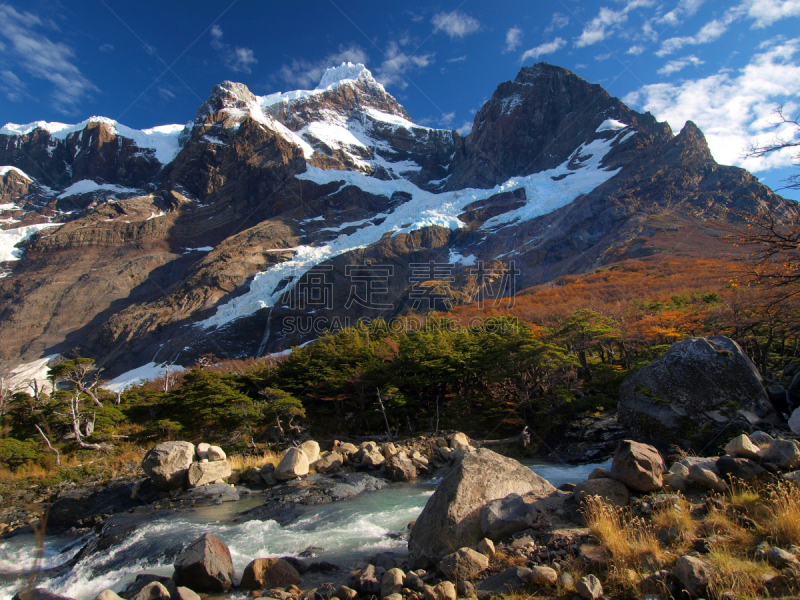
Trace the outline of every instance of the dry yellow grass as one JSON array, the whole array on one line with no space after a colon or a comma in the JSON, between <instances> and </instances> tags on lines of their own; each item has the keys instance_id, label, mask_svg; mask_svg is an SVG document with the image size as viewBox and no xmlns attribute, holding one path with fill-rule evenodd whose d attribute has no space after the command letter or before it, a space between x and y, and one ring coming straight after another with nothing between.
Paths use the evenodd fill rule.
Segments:
<instances>
[{"instance_id":1,"label":"dry yellow grass","mask_svg":"<svg viewBox=\"0 0 800 600\"><path fill-rule=\"evenodd\" d=\"M526 566L528 561L527 557L510 554L501 550L495 553L491 558L491 563L492 567L502 570L516 566Z\"/></svg>"},{"instance_id":2,"label":"dry yellow grass","mask_svg":"<svg viewBox=\"0 0 800 600\"><path fill-rule=\"evenodd\" d=\"M117 453L88 459L75 456L62 457L62 462L61 466L56 466L53 457L47 457L53 462L45 465L29 462L13 470L4 468L0 469L0 483L11 484L31 483L36 484L46 481L60 478L79 481L82 477L87 478L91 475L103 479L111 479L123 475L127 476L136 474L139 470L144 453L139 449L127 448L122 447Z\"/></svg>"},{"instance_id":3,"label":"dry yellow grass","mask_svg":"<svg viewBox=\"0 0 800 600\"><path fill-rule=\"evenodd\" d=\"M712 597L723 597L723 595L732 595L737 598L762 598L768 595L765 586L765 576L771 576L777 573L764 561L756 561L740 555L738 550L728 546L722 545L712 548L706 558L714 568L714 573L709 584L709 592Z\"/></svg>"},{"instance_id":4,"label":"dry yellow grass","mask_svg":"<svg viewBox=\"0 0 800 600\"><path fill-rule=\"evenodd\" d=\"M763 509L764 503L762 499L761 493L758 488L741 481L734 479L731 483L729 492L730 496L729 502L731 507L736 510L747 514L754 517Z\"/></svg>"},{"instance_id":5,"label":"dry yellow grass","mask_svg":"<svg viewBox=\"0 0 800 600\"><path fill-rule=\"evenodd\" d=\"M651 518L652 524L657 528L668 527L678 529L681 533L684 539L692 538L698 526L691 514L691 503L682 498L677 505L671 504L664 508L655 511Z\"/></svg>"},{"instance_id":6,"label":"dry yellow grass","mask_svg":"<svg viewBox=\"0 0 800 600\"><path fill-rule=\"evenodd\" d=\"M766 510L763 520L763 526L774 543L781 545L793 545L800 544L800 485L787 481L782 481L770 485L767 492Z\"/></svg>"},{"instance_id":7,"label":"dry yellow grass","mask_svg":"<svg viewBox=\"0 0 800 600\"><path fill-rule=\"evenodd\" d=\"M611 556L607 581L614 593L625 597L638 593L641 580L639 573L644 570L655 571L668 560L668 556L661 547L655 533L653 524L641 518L632 516L630 512L624 509L619 509L605 503L602 498L597 496L585 498L584 511L589 529Z\"/></svg>"},{"instance_id":8,"label":"dry yellow grass","mask_svg":"<svg viewBox=\"0 0 800 600\"><path fill-rule=\"evenodd\" d=\"M265 465L269 463L277 466L281 459L281 455L270 450L267 450L262 453L257 455L247 454L233 455L228 457L232 471L244 471L248 469L260 469Z\"/></svg>"},{"instance_id":9,"label":"dry yellow grass","mask_svg":"<svg viewBox=\"0 0 800 600\"><path fill-rule=\"evenodd\" d=\"M702 525L702 531L706 537L714 536L719 543L724 544L730 547L748 547L753 546L756 538L755 533L747 529L738 523L730 516L726 512L718 510L710 510L708 514L704 519Z\"/></svg>"}]
</instances>

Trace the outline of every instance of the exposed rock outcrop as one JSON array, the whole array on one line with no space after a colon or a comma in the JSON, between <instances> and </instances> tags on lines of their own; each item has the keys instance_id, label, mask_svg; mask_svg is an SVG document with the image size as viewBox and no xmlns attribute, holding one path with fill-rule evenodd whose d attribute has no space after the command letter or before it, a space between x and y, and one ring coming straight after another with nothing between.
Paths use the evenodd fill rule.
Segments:
<instances>
[{"instance_id":1,"label":"exposed rock outcrop","mask_svg":"<svg viewBox=\"0 0 800 600\"><path fill-rule=\"evenodd\" d=\"M188 472L194 460L195 448L192 443L181 441L170 441L157 445L149 450L142 461L142 468L159 488L165 490L171 490L186 487Z\"/></svg>"},{"instance_id":2,"label":"exposed rock outcrop","mask_svg":"<svg viewBox=\"0 0 800 600\"><path fill-rule=\"evenodd\" d=\"M743 428L751 429L758 421L775 419L775 411L770 404L758 370L750 359L735 342L723 336L711 336L707 338L690 338L672 345L666 354L626 378L620 389L619 420L639 438L664 444L678 443L686 447L704 447L725 428L739 422Z\"/></svg>"},{"instance_id":3,"label":"exposed rock outcrop","mask_svg":"<svg viewBox=\"0 0 800 600\"><path fill-rule=\"evenodd\" d=\"M477 544L482 537L480 518L480 509L489 502L513 494L533 494L541 498L555 492L555 488L545 480L517 461L503 457L487 449L480 449L474 452L466 453L441 482L416 521L409 538L409 553L412 561L436 560L456 549Z\"/></svg>"},{"instance_id":4,"label":"exposed rock outcrop","mask_svg":"<svg viewBox=\"0 0 800 600\"><path fill-rule=\"evenodd\" d=\"M645 493L657 490L663 486L662 475L664 471L663 459L659 453L654 447L629 440L625 440L619 444L615 453L612 464L611 477L623 483L630 489Z\"/></svg>"},{"instance_id":5,"label":"exposed rock outcrop","mask_svg":"<svg viewBox=\"0 0 800 600\"><path fill-rule=\"evenodd\" d=\"M176 560L174 564L175 570L173 576L176 585L184 586L196 592L220 593L229 591L238 583L236 577L229 549L222 541L210 534L205 534L190 545Z\"/></svg>"}]
</instances>

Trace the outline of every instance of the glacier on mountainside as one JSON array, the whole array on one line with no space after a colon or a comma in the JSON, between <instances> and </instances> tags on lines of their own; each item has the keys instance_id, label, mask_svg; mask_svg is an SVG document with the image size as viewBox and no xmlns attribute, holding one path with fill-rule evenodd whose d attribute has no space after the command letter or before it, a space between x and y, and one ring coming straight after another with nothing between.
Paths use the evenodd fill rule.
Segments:
<instances>
[{"instance_id":1,"label":"glacier on mountainside","mask_svg":"<svg viewBox=\"0 0 800 600\"><path fill-rule=\"evenodd\" d=\"M196 324L204 328L221 327L235 320L276 304L287 291L291 290L302 275L315 266L342 254L377 243L385 234L407 233L430 226L438 226L454 230L466 226L458 217L468 205L500 193L523 188L528 199L522 207L492 218L484 224L483 229L495 229L544 215L570 203L580 195L588 193L618 173L620 169L606 170L600 166L618 136L607 139L599 139L579 147L567 161L553 169L521 177L514 177L491 189L466 189L440 193L424 191L406 179L381 180L356 171L325 170L311 166L295 177L322 185L340 181L346 186L354 186L372 195L390 197L397 192L404 192L412 198L385 214L374 215L360 222L346 223L347 227L360 226L356 231L339 236L321 246L303 245L288 249L295 253L292 258L255 275L247 292L217 307L216 314ZM573 170L568 166L574 159L580 165ZM380 217L384 219L380 224L373 223Z\"/></svg>"}]
</instances>

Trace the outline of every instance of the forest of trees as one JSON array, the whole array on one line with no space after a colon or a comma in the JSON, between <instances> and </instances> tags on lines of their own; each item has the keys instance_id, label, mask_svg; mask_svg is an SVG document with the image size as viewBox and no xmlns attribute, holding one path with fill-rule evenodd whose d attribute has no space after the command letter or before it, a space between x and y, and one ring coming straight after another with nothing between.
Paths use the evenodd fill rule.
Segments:
<instances>
[{"instance_id":1,"label":"forest of trees","mask_svg":"<svg viewBox=\"0 0 800 600\"><path fill-rule=\"evenodd\" d=\"M204 361L211 366L193 368L128 390L118 396L100 388L101 373L90 359L73 357L51 370L51 377L67 388L48 395L29 391L2 394L0 460L7 469L31 461L50 464L62 454L112 450L122 444L148 446L162 439L212 440L235 452L264 445L281 432L288 436L302 429L320 439L349 435L390 434L399 436L440 429L458 428L486 435L516 434L526 424L542 438L582 414L595 414L615 408L619 385L626 375L662 354L674 342L689 336L719 333L731 336L748 351L764 375L800 357L800 299L777 288L741 283L736 265L707 260L631 261L579 276L570 276L519 294L512 310L479 309L468 304L445 314L432 314L400 333L378 320L326 336L283 357L240 361Z\"/></svg>"}]
</instances>

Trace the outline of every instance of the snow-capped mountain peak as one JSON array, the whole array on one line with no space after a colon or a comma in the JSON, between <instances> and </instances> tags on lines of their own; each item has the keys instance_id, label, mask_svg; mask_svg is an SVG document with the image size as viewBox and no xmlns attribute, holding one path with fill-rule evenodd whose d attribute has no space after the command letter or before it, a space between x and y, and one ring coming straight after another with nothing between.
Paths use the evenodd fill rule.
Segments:
<instances>
[{"instance_id":1,"label":"snow-capped mountain peak","mask_svg":"<svg viewBox=\"0 0 800 600\"><path fill-rule=\"evenodd\" d=\"M370 71L363 64L359 63L343 62L341 65L327 69L315 89L320 90L330 89L339 84L350 81L362 80L376 83Z\"/></svg>"}]
</instances>

